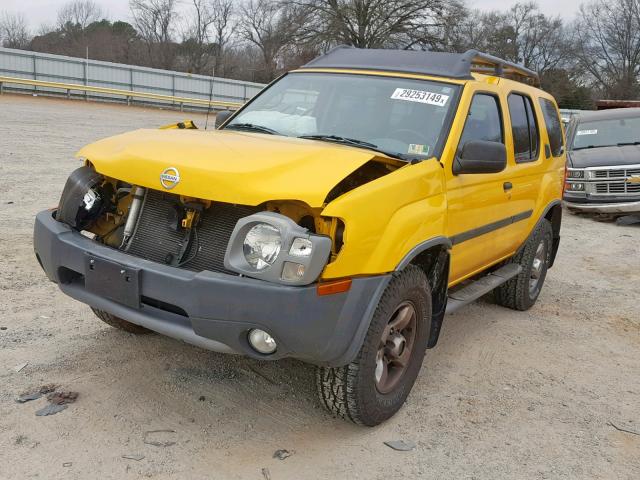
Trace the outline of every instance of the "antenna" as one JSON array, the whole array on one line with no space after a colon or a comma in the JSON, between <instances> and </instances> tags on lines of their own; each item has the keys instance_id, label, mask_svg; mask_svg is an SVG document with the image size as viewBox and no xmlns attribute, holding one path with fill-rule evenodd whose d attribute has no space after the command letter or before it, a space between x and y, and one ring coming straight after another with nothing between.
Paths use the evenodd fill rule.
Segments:
<instances>
[{"instance_id":1,"label":"antenna","mask_svg":"<svg viewBox=\"0 0 640 480\"><path fill-rule=\"evenodd\" d=\"M212 101L213 92L213 88L215 77L215 65L212 69L212 75L210 85L209 100L206 117L205 126L205 130L207 130L208 126L209 115L212 107L211 103Z\"/></svg>"}]
</instances>

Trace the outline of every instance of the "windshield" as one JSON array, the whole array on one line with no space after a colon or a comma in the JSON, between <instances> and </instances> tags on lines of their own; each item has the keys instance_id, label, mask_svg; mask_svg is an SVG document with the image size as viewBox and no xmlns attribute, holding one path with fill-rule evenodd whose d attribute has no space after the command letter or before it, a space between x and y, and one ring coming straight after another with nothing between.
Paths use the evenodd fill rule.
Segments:
<instances>
[{"instance_id":1,"label":"windshield","mask_svg":"<svg viewBox=\"0 0 640 480\"><path fill-rule=\"evenodd\" d=\"M572 145L572 149L577 150L577 149L632 144L640 144L640 116L633 118L623 118L586 122L582 122L577 125Z\"/></svg>"},{"instance_id":2,"label":"windshield","mask_svg":"<svg viewBox=\"0 0 640 480\"><path fill-rule=\"evenodd\" d=\"M334 141L376 150L401 158L432 156L442 134L444 122L453 103L458 86L439 82L390 77L350 74L316 73L307 72L288 74L261 94L230 122L224 127L228 129L243 129L294 137L309 136L315 140Z\"/></svg>"}]
</instances>

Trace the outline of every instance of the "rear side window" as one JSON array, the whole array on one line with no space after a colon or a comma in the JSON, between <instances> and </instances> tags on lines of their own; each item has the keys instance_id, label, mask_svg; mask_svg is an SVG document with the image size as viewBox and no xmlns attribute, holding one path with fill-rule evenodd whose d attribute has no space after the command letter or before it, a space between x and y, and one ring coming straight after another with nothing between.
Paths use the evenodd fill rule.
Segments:
<instances>
[{"instance_id":1,"label":"rear side window","mask_svg":"<svg viewBox=\"0 0 640 480\"><path fill-rule=\"evenodd\" d=\"M467 142L473 140L482 140L503 143L502 117L498 99L492 95L488 94L476 94L472 101L459 145L461 147Z\"/></svg>"},{"instance_id":2,"label":"rear side window","mask_svg":"<svg viewBox=\"0 0 640 480\"><path fill-rule=\"evenodd\" d=\"M541 98L539 100L546 126L552 154L555 157L560 156L563 151L563 136L559 114L553 102L547 99Z\"/></svg>"},{"instance_id":3,"label":"rear side window","mask_svg":"<svg viewBox=\"0 0 640 480\"><path fill-rule=\"evenodd\" d=\"M539 146L539 133L532 102L529 97L519 94L510 94L508 98L508 103L514 143L514 153L516 162L520 163L534 161L538 158Z\"/></svg>"}]
</instances>

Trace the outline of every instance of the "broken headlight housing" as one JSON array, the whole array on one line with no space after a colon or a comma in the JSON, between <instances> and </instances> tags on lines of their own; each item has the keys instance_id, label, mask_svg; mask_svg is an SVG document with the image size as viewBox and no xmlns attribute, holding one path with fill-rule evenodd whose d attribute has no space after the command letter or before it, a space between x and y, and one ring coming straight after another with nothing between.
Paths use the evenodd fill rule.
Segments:
<instances>
[{"instance_id":1,"label":"broken headlight housing","mask_svg":"<svg viewBox=\"0 0 640 480\"><path fill-rule=\"evenodd\" d=\"M328 236L312 234L306 228L302 227L286 216L271 212L262 212L244 218L238 221L230 238L224 260L225 268L250 277L290 285L308 285L317 279L327 262L331 251L331 240Z\"/></svg>"},{"instance_id":2,"label":"broken headlight housing","mask_svg":"<svg viewBox=\"0 0 640 480\"><path fill-rule=\"evenodd\" d=\"M113 194L113 189L110 183L104 183L104 177L89 166L83 166L73 171L68 178L61 196L56 216L57 220L79 230L83 230L93 223L102 213L111 208L111 198Z\"/></svg>"}]
</instances>

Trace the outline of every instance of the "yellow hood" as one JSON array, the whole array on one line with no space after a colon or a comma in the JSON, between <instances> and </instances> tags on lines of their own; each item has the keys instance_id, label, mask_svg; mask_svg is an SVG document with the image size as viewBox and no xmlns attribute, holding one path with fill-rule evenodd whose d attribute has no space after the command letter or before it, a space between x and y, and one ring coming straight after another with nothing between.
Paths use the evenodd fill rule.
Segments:
<instances>
[{"instance_id":1,"label":"yellow hood","mask_svg":"<svg viewBox=\"0 0 640 480\"><path fill-rule=\"evenodd\" d=\"M300 200L313 207L321 207L329 191L342 179L375 156L367 150L309 140L231 131L163 130L142 129L98 141L81 149L77 155L89 160L101 174L133 184L164 191L159 179L162 172L171 167L178 169L180 180L171 193L211 200L249 205L257 205L270 200Z\"/></svg>"}]
</instances>

